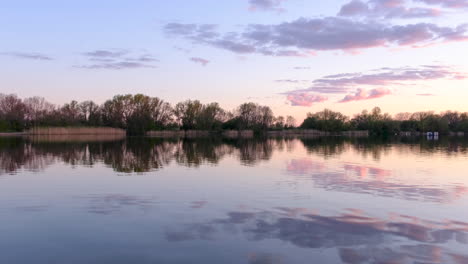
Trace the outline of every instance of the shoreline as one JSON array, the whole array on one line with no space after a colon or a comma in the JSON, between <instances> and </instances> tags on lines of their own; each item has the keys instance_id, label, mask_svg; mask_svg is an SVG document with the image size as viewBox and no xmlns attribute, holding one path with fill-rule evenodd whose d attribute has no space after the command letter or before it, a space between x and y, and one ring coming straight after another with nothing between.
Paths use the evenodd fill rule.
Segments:
<instances>
[{"instance_id":1,"label":"shoreline","mask_svg":"<svg viewBox=\"0 0 468 264\"><path fill-rule=\"evenodd\" d=\"M5 137L18 136L22 136L29 135L25 132L0 132L0 137Z\"/></svg>"},{"instance_id":2,"label":"shoreline","mask_svg":"<svg viewBox=\"0 0 468 264\"><path fill-rule=\"evenodd\" d=\"M274 130L255 132L252 130L221 130L217 131L203 130L171 130L149 131L139 136L158 138L207 138L211 137L236 138L271 137L296 137L300 138L317 137L371 137L369 131L365 130L352 131L330 132L311 129L291 129L287 130ZM102 127L45 127L43 128L36 128L22 132L0 132L0 137L18 137L22 136L35 137L37 136L42 137L77 137L84 136L88 137L93 136L105 137L107 136L124 138L129 136L125 130L116 128ZM398 137L426 137L428 133L416 132L409 132L403 131L394 135ZM456 137L464 137L467 133L459 132L450 132L439 136Z\"/></svg>"}]
</instances>

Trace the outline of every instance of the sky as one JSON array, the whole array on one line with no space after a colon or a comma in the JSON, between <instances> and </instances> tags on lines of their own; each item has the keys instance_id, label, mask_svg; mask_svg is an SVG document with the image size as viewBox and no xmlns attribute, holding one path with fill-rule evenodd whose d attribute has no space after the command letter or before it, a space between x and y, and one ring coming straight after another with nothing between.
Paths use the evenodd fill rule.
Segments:
<instances>
[{"instance_id":1,"label":"sky","mask_svg":"<svg viewBox=\"0 0 468 264\"><path fill-rule=\"evenodd\" d=\"M92 100L100 104L117 94L141 93L161 98L173 104L188 99L197 99L205 103L219 102L223 108L230 110L245 102L253 102L270 106L276 115L292 115L301 120L309 112L316 112L327 108L350 115L378 106L385 112L393 114L401 112L458 110L468 112L468 0L332 0L324 1L302 0L170 0L129 0L73 1L49 0L35 1L2 1L0 12L0 92L21 97L41 96L53 103L61 104L74 100Z\"/></svg>"}]
</instances>

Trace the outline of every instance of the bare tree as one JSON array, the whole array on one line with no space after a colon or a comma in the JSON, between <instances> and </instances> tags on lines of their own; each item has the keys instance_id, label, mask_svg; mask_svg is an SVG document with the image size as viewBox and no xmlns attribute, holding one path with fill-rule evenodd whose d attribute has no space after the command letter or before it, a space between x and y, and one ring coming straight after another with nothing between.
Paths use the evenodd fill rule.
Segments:
<instances>
[{"instance_id":1,"label":"bare tree","mask_svg":"<svg viewBox=\"0 0 468 264\"><path fill-rule=\"evenodd\" d=\"M296 119L292 116L288 115L286 119L286 127L289 128L295 128L296 126Z\"/></svg>"}]
</instances>

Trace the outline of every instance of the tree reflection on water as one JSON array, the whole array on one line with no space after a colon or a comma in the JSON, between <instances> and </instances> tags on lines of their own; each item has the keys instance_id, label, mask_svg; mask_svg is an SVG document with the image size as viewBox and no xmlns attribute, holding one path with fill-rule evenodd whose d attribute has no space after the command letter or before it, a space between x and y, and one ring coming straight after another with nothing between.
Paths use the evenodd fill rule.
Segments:
<instances>
[{"instance_id":1,"label":"tree reflection on water","mask_svg":"<svg viewBox=\"0 0 468 264\"><path fill-rule=\"evenodd\" d=\"M74 166L87 166L91 167L99 163L103 163L122 173L142 173L160 169L175 161L180 166L197 167L203 164L217 165L224 157L230 156L234 157L243 165L254 166L260 162L270 160L275 151L294 151L297 142L301 143L309 153L317 154L325 158L337 156L351 149L364 156L370 156L377 160L384 154L394 147L401 153L408 152L417 152L423 155L434 155L441 154L450 156L468 152L468 141L464 139L448 139L436 141L401 139L395 140L371 139L329 138L293 139L282 138L236 139L210 138L196 139L165 139L136 137L124 138L86 138L81 137L73 138L43 138L39 137L19 138L0 138L0 174L12 174L21 169L29 171L39 171L57 162L62 162Z\"/></svg>"}]
</instances>

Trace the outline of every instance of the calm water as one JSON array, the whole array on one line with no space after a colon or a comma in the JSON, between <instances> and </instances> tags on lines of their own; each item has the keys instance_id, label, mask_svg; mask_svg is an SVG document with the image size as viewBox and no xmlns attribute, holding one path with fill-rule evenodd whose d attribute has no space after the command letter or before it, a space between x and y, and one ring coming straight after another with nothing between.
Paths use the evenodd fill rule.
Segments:
<instances>
[{"instance_id":1,"label":"calm water","mask_svg":"<svg viewBox=\"0 0 468 264\"><path fill-rule=\"evenodd\" d=\"M142 138L0 138L0 263L10 264L25 263L68 264L121 263L156 264L194 263L211 264L227 263L266 264L341 263L468 263L468 141L462 139L420 140L321 139L257 140L166 140Z\"/></svg>"}]
</instances>

